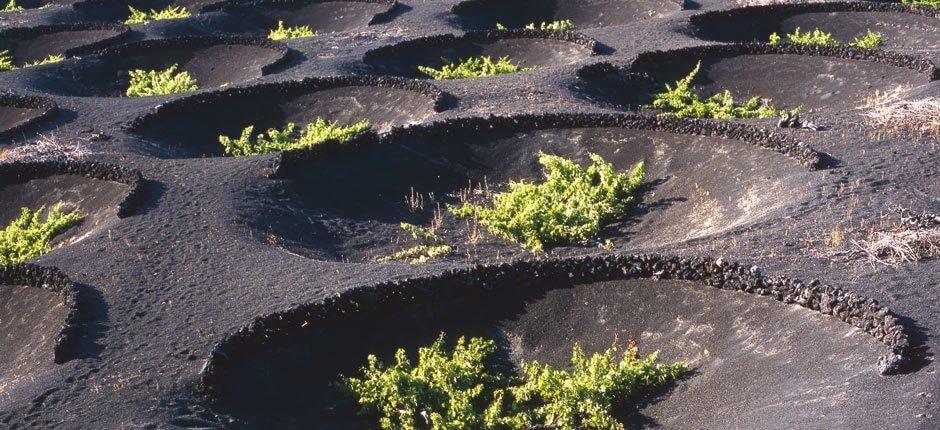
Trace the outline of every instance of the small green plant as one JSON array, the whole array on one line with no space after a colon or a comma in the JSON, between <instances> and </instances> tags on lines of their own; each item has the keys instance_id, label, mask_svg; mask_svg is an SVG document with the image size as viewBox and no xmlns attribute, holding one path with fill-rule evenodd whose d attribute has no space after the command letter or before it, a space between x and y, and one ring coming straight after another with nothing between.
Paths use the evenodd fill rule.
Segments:
<instances>
[{"instance_id":1,"label":"small green plant","mask_svg":"<svg viewBox=\"0 0 940 430\"><path fill-rule=\"evenodd\" d=\"M270 31L268 38L272 40L278 40L298 38L311 37L316 36L316 32L314 31L307 25L291 27L285 27L284 22L282 21L278 21L278 27Z\"/></svg>"},{"instance_id":2,"label":"small green plant","mask_svg":"<svg viewBox=\"0 0 940 430\"><path fill-rule=\"evenodd\" d=\"M493 367L496 342L483 338L459 338L450 353L445 346L443 333L432 345L418 349L416 364L412 364L405 349L398 349L391 365L382 364L375 355L368 355L362 378L342 377L339 387L357 400L363 414L377 417L381 429L410 430L424 429L441 430L504 430L542 428L565 430L595 429L600 430L621 430L624 426L612 415L615 408L626 403L637 388L660 384L677 378L686 370L683 363L657 364L657 352L641 359L634 344L622 352L614 346L604 352L587 356L578 345L573 346L570 370L557 369L534 361L521 363L522 373L518 376L502 374Z\"/></svg>"},{"instance_id":3,"label":"small green plant","mask_svg":"<svg viewBox=\"0 0 940 430\"><path fill-rule=\"evenodd\" d=\"M8 50L0 51L0 72L11 71L19 68L13 62L12 56ZM55 63L65 60L63 55L51 54L42 59L27 63L22 66L23 68Z\"/></svg>"},{"instance_id":4,"label":"small green plant","mask_svg":"<svg viewBox=\"0 0 940 430\"><path fill-rule=\"evenodd\" d=\"M443 243L445 240L432 229L403 222L399 225L402 230L410 235L412 239L420 243L419 245L399 251L387 256L380 257L375 261L382 262L410 259L412 264L423 264L440 257L448 255L453 251L452 247Z\"/></svg>"},{"instance_id":5,"label":"small green plant","mask_svg":"<svg viewBox=\"0 0 940 430\"><path fill-rule=\"evenodd\" d=\"M557 20L549 22L542 22L537 25L533 22L525 26L525 29L530 30L535 30L560 31L573 30L575 26L571 20L565 19L567 20ZM508 28L498 22L495 27L499 30L505 30Z\"/></svg>"},{"instance_id":6,"label":"small green plant","mask_svg":"<svg viewBox=\"0 0 940 430\"><path fill-rule=\"evenodd\" d=\"M809 45L834 46L839 45L839 41L834 38L831 33L824 32L817 28L810 32L802 33L798 26L793 33L786 34L786 43ZM775 32L769 36L769 44L776 45L783 41L781 37Z\"/></svg>"},{"instance_id":7,"label":"small green plant","mask_svg":"<svg viewBox=\"0 0 940 430\"><path fill-rule=\"evenodd\" d=\"M525 181L510 181L508 191L493 195L491 207L466 203L461 206L452 206L448 209L457 216L474 218L495 235L519 242L533 251L542 251L546 245L562 244L590 238L596 235L608 217L622 212L633 202L644 177L644 166L641 161L627 174L614 171L613 166L598 155L590 154L592 165L585 168L570 160L557 156L539 153L539 162L543 166L544 182L538 184Z\"/></svg>"},{"instance_id":8,"label":"small green plant","mask_svg":"<svg viewBox=\"0 0 940 430\"><path fill-rule=\"evenodd\" d=\"M24 11L25 9L17 4L16 0L9 0L9 1L6 5L2 11L3 12L17 12Z\"/></svg>"},{"instance_id":9,"label":"small green plant","mask_svg":"<svg viewBox=\"0 0 940 430\"><path fill-rule=\"evenodd\" d=\"M927 7L931 8L940 9L940 0L902 0L903 4Z\"/></svg>"},{"instance_id":10,"label":"small green plant","mask_svg":"<svg viewBox=\"0 0 940 430\"><path fill-rule=\"evenodd\" d=\"M400 260L409 260L413 264L423 264L435 259L448 255L453 251L452 247L443 243L442 245L419 245L402 250L376 259L376 261L382 263Z\"/></svg>"},{"instance_id":11,"label":"small green plant","mask_svg":"<svg viewBox=\"0 0 940 430\"><path fill-rule=\"evenodd\" d=\"M24 67L40 66L41 65L57 63L65 60L65 57L62 55L51 54L44 58L28 63L23 66Z\"/></svg>"},{"instance_id":12,"label":"small green plant","mask_svg":"<svg viewBox=\"0 0 940 430\"><path fill-rule=\"evenodd\" d=\"M34 212L27 208L22 208L19 217L0 231L0 266L19 263L51 251L51 242L54 237L63 232L80 221L83 217L76 211L64 212L61 204L57 204L49 211L44 221L41 216L43 207Z\"/></svg>"},{"instance_id":13,"label":"small green plant","mask_svg":"<svg viewBox=\"0 0 940 430\"><path fill-rule=\"evenodd\" d=\"M854 38L850 45L856 46L860 48L869 49L874 49L879 47L882 43L882 33L874 32L869 29L865 35Z\"/></svg>"},{"instance_id":14,"label":"small green plant","mask_svg":"<svg viewBox=\"0 0 940 430\"><path fill-rule=\"evenodd\" d=\"M199 89L195 80L187 71L176 72L178 65L174 65L162 71L151 70L147 71L143 70L134 70L129 72L130 78L130 84L125 94L129 97L138 97L173 94L194 91Z\"/></svg>"},{"instance_id":15,"label":"small green plant","mask_svg":"<svg viewBox=\"0 0 940 430\"><path fill-rule=\"evenodd\" d=\"M655 95L653 102L650 107L661 110L663 115L670 115L680 117L727 119L736 118L769 118L782 115L784 112L776 109L763 101L759 96L752 97L740 105L736 104L730 91L725 91L711 96L703 100L691 85L701 68L700 60L693 70L685 77L676 82L674 86L666 85L666 91Z\"/></svg>"},{"instance_id":16,"label":"small green plant","mask_svg":"<svg viewBox=\"0 0 940 430\"><path fill-rule=\"evenodd\" d=\"M533 30L539 29L537 30L559 31L570 30L574 29L574 23L570 20L559 20L548 22L541 22L537 27L535 23L529 23L524 29Z\"/></svg>"},{"instance_id":17,"label":"small green plant","mask_svg":"<svg viewBox=\"0 0 940 430\"><path fill-rule=\"evenodd\" d=\"M450 63L443 65L440 69L436 69L425 66L419 66L418 70L436 80L472 78L479 77L485 77L530 70L531 68L521 67L512 63L508 57L500 57L495 61L489 56L482 56L470 58L454 63Z\"/></svg>"},{"instance_id":18,"label":"small green plant","mask_svg":"<svg viewBox=\"0 0 940 430\"><path fill-rule=\"evenodd\" d=\"M186 18L191 16L190 12L185 7L173 6L168 6L164 9L159 11L152 9L148 12L138 10L131 6L129 6L129 16L124 23L128 25L147 23L147 22L151 21L177 19Z\"/></svg>"},{"instance_id":19,"label":"small green plant","mask_svg":"<svg viewBox=\"0 0 940 430\"><path fill-rule=\"evenodd\" d=\"M15 70L17 68L13 62L12 56L9 50L0 51L0 72L3 72Z\"/></svg>"},{"instance_id":20,"label":"small green plant","mask_svg":"<svg viewBox=\"0 0 940 430\"><path fill-rule=\"evenodd\" d=\"M253 137L254 126L249 126L244 129L239 137L234 139L226 136L219 136L219 141L228 155L241 156L257 155L272 152L302 149L311 147L329 140L344 142L352 139L369 128L369 122L364 120L348 126L343 126L334 122L330 122L318 117L314 122L307 125L303 132L298 132L296 124L288 123L283 130L269 129L264 133L258 134Z\"/></svg>"},{"instance_id":21,"label":"small green plant","mask_svg":"<svg viewBox=\"0 0 940 430\"><path fill-rule=\"evenodd\" d=\"M803 34L798 26L794 32L786 35L786 43L809 45L832 46L837 46L843 43L836 39L829 33L824 32L817 28L810 32ZM868 29L866 34L861 36L855 37L849 45L867 49L873 49L879 47L882 43L883 36L879 32L874 32ZM772 33L769 37L769 45L777 45L784 41L777 33Z\"/></svg>"}]
</instances>

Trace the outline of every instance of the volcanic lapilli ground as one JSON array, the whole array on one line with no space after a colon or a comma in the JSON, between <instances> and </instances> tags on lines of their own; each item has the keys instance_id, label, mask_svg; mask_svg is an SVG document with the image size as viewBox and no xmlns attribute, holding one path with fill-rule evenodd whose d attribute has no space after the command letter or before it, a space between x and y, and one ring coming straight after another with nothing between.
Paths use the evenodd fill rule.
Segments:
<instances>
[{"instance_id":1,"label":"volcanic lapilli ground","mask_svg":"<svg viewBox=\"0 0 940 430\"><path fill-rule=\"evenodd\" d=\"M120 428L125 427L238 427L236 418L220 411L196 389L200 368L216 341L254 319L299 303L315 302L351 288L397 278L427 275L476 262L505 261L494 249L480 248L472 261L450 260L426 265L396 264L353 264L335 261L317 261L287 253L247 226L243 216L257 209L257 195L271 191L274 180L265 177L277 156L162 159L169 151L128 133L121 126L169 99L160 97L139 99L47 96L64 107L57 116L1 144L22 144L48 133L65 142L86 141L87 158L143 171L146 197L136 214L32 261L38 264L59 267L81 286L83 318L77 357L12 390L0 385L0 427ZM778 420L802 426L940 428L940 408L935 401L940 382L933 354L940 345L940 279L940 260L928 260L896 267L873 264L853 251L851 243L891 224L886 215L898 204L917 212L940 212L940 145L936 138L882 132L865 125L856 111L807 116L830 127L822 132L783 130L828 155L830 167L812 174L812 198L769 212L761 222L699 239L641 250L691 256L711 256L758 265L767 273L827 282L878 300L902 316L913 329L915 348L922 355L908 373L884 378L868 373L858 376L874 390L842 393L845 397L864 396L865 409L839 410L835 416L798 416L808 406L786 405ZM575 72L585 65L604 60L626 65L637 53L703 44L686 33L688 16L701 11L735 7L732 2L702 0L698 11L679 11L621 26L582 30L607 47L602 54L572 64L495 77L435 83L459 102L432 119L545 112L606 112L587 97ZM300 55L252 83L297 80L307 77L370 72L360 61L366 51L412 38L459 31L448 17L453 1L405 1L387 20L365 28L288 42ZM134 38L149 39L215 31L226 22L221 12L198 13L192 8L194 18L157 22L135 28ZM74 22L79 15L67 6L29 10L0 17L5 27ZM29 82L54 64L34 70L21 70L0 74L0 87L31 94ZM749 381L730 379L727 393L691 400L687 407L715 411L727 406L723 400ZM632 249L579 248L558 250L558 254L640 251ZM779 75L767 80L801 85L810 77ZM740 417L731 412L711 424L717 427L733 426ZM938 95L940 84L918 84L919 94ZM939 62L938 42L918 54ZM656 423L665 427L683 427L656 415ZM773 128L772 121L754 123ZM786 372L785 366L767 372Z\"/></svg>"}]
</instances>

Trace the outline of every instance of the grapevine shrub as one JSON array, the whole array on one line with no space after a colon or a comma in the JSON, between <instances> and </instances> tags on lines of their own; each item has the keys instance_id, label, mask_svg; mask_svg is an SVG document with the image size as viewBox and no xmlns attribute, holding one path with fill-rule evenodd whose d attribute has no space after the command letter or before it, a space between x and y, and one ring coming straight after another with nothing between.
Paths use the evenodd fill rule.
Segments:
<instances>
[{"instance_id":1,"label":"grapevine shrub","mask_svg":"<svg viewBox=\"0 0 940 430\"><path fill-rule=\"evenodd\" d=\"M525 29L530 30L564 31L569 31L574 29L574 24L571 20L565 19L567 20L557 20L549 22L542 22L537 25L533 22L525 26ZM508 28L498 22L495 27L499 30L505 30Z\"/></svg>"},{"instance_id":2,"label":"grapevine shrub","mask_svg":"<svg viewBox=\"0 0 940 430\"><path fill-rule=\"evenodd\" d=\"M521 363L521 374L517 376L503 374L494 369L493 362L496 345L493 340L482 338L459 338L450 353L445 347L445 338L443 334L432 345L418 349L417 363L413 364L404 349L397 349L393 364L385 365L373 355L369 356L361 378L343 377L340 387L358 400L363 415L377 417L381 429L410 430L424 429L441 430L520 430L532 428L617 430L625 428L613 415L614 408L625 403L637 388L664 383L680 376L685 369L683 363L659 364L655 353L643 358L633 344L622 352L616 347L588 356L577 344L573 347L570 369L557 369L535 361Z\"/></svg>"},{"instance_id":3,"label":"grapevine shrub","mask_svg":"<svg viewBox=\"0 0 940 430\"><path fill-rule=\"evenodd\" d=\"M777 45L783 42L794 44L828 46L837 46L843 44L833 37L831 33L824 32L817 28L810 32L802 33L798 26L793 33L786 34L784 39L775 32L769 36L769 44L773 45ZM849 45L867 49L873 49L879 47L882 43L882 35L869 29L866 34L855 38Z\"/></svg>"},{"instance_id":4,"label":"grapevine shrub","mask_svg":"<svg viewBox=\"0 0 940 430\"><path fill-rule=\"evenodd\" d=\"M286 27L283 21L278 21L278 26L276 29L272 29L269 33L268 38L272 40L278 40L298 38L311 37L315 36L316 32L314 31L307 25L291 27Z\"/></svg>"},{"instance_id":5,"label":"grapevine shrub","mask_svg":"<svg viewBox=\"0 0 940 430\"><path fill-rule=\"evenodd\" d=\"M731 92L727 90L704 99L703 100L691 85L700 70L701 62L699 61L693 70L685 77L676 82L674 86L666 85L666 91L655 95L651 108L662 110L662 114L680 117L726 119L737 118L769 118L782 115L784 112L776 109L765 102L758 95L747 100L742 104L736 104Z\"/></svg>"},{"instance_id":6,"label":"grapevine shrub","mask_svg":"<svg viewBox=\"0 0 940 430\"><path fill-rule=\"evenodd\" d=\"M33 212L28 208L22 207L20 216L0 231L0 266L19 263L51 251L51 243L53 238L79 222L83 217L76 211L64 212L61 204L54 205L43 220L42 217L43 207Z\"/></svg>"},{"instance_id":7,"label":"grapevine shrub","mask_svg":"<svg viewBox=\"0 0 940 430\"><path fill-rule=\"evenodd\" d=\"M21 6L17 4L16 0L9 0L9 1L6 5L2 10L2 12L18 12L23 11L26 9Z\"/></svg>"},{"instance_id":8,"label":"grapevine shrub","mask_svg":"<svg viewBox=\"0 0 940 430\"><path fill-rule=\"evenodd\" d=\"M622 212L633 202L644 177L644 163L639 163L627 174L616 172L612 165L596 154L589 154L593 164L585 168L570 160L557 156L540 153L539 158L545 179L541 184L524 181L510 182L508 191L493 195L491 207L466 203L461 206L452 206L448 209L457 216L475 218L497 236L516 241L534 251L542 251L546 245L564 244L594 237L609 217Z\"/></svg>"},{"instance_id":9,"label":"grapevine shrub","mask_svg":"<svg viewBox=\"0 0 940 430\"><path fill-rule=\"evenodd\" d=\"M195 80L187 71L176 72L179 65L175 64L164 71L148 70L133 70L129 72L130 78L130 84L125 94L129 97L138 97L173 94L194 91L199 89Z\"/></svg>"},{"instance_id":10,"label":"grapevine shrub","mask_svg":"<svg viewBox=\"0 0 940 430\"><path fill-rule=\"evenodd\" d=\"M148 12L138 10L131 6L129 6L129 15L124 23L128 25L147 23L147 22L151 21L177 19L186 18L191 16L190 12L185 7L173 6L169 6L162 10L158 11L152 9Z\"/></svg>"},{"instance_id":11,"label":"grapevine shrub","mask_svg":"<svg viewBox=\"0 0 940 430\"><path fill-rule=\"evenodd\" d=\"M420 244L377 259L376 262L385 262L408 259L413 264L423 264L440 257L446 256L452 252L452 247L443 243L444 239L433 230L404 222L399 225L402 230L410 235L412 239L420 243Z\"/></svg>"},{"instance_id":12,"label":"grapevine shrub","mask_svg":"<svg viewBox=\"0 0 940 430\"><path fill-rule=\"evenodd\" d=\"M346 126L327 121L322 118L318 118L300 132L295 123L289 123L281 130L272 128L263 133L254 135L254 126L246 127L238 138L232 138L225 136L219 136L219 141L227 154L235 156L245 156L308 148L329 140L336 140L342 142L349 141L369 128L369 122L365 120Z\"/></svg>"},{"instance_id":13,"label":"grapevine shrub","mask_svg":"<svg viewBox=\"0 0 940 430\"><path fill-rule=\"evenodd\" d=\"M459 62L446 64L439 69L425 66L418 66L418 70L436 80L472 78L479 77L485 77L530 70L530 68L524 68L512 63L508 57L501 57L494 61L490 56L477 57L469 58Z\"/></svg>"}]
</instances>

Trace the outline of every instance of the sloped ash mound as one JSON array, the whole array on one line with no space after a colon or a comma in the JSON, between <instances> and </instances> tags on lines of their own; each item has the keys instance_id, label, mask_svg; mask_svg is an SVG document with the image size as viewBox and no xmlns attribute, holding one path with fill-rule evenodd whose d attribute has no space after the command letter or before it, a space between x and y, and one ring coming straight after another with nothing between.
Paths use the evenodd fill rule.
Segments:
<instances>
[{"instance_id":1,"label":"sloped ash mound","mask_svg":"<svg viewBox=\"0 0 940 430\"><path fill-rule=\"evenodd\" d=\"M685 361L691 370L686 377L657 398L636 398L637 410L623 411L627 422L674 428L753 428L857 426L893 419L912 408L891 397L895 386L879 375L879 364L903 361L908 347L907 333L896 317L872 300L825 285L763 276L758 269L716 260L637 255L526 262L453 270L433 277L394 281L355 289L324 302L306 304L260 318L222 340L213 350L202 371L202 385L220 409L252 424L273 428L372 428L356 412L356 405L333 387L340 374L354 375L371 352L387 362L398 346L413 351L444 332L451 336L484 336L497 339L501 358L513 366L524 360L536 360L558 366L567 366L572 345L577 342L591 353L634 338L645 352L659 350L661 361ZM895 416L876 406L905 408Z\"/></svg>"},{"instance_id":2,"label":"sloped ash mound","mask_svg":"<svg viewBox=\"0 0 940 430\"><path fill-rule=\"evenodd\" d=\"M564 0L467 0L459 3L452 8L459 25L467 29L492 29L501 24L509 28L521 28L531 23L551 22L557 20L571 20L577 29L622 25L683 9L684 0L590 0L586 1Z\"/></svg>"},{"instance_id":3,"label":"sloped ash mound","mask_svg":"<svg viewBox=\"0 0 940 430\"><path fill-rule=\"evenodd\" d=\"M366 119L374 131L385 132L391 128L423 121L435 113L444 109L444 93L428 83L396 78L354 77L330 77L325 78L309 78L302 81L259 85L247 88L239 88L197 95L161 105L150 113L137 119L127 126L131 132L157 144L168 151L167 156L191 156L222 155L223 151L218 141L218 135L237 137L246 126L253 125L259 132L269 128L282 128L288 121L303 126L319 117L346 125Z\"/></svg>"},{"instance_id":4,"label":"sloped ash mound","mask_svg":"<svg viewBox=\"0 0 940 430\"><path fill-rule=\"evenodd\" d=\"M56 104L50 100L36 97L18 96L10 93L0 94L0 143L5 143L9 140L15 139L22 136L35 126L51 118L57 110Z\"/></svg>"},{"instance_id":5,"label":"sloped ash mound","mask_svg":"<svg viewBox=\"0 0 940 430\"><path fill-rule=\"evenodd\" d=\"M308 26L318 33L342 32L360 30L388 18L398 3L394 0L343 0L339 1L319 0L261 0L244 2L227 2L219 8L230 16L221 18L223 22L214 24L225 31L234 33L267 35L270 30L277 27L280 20L287 26Z\"/></svg>"},{"instance_id":6,"label":"sloped ash mound","mask_svg":"<svg viewBox=\"0 0 940 430\"><path fill-rule=\"evenodd\" d=\"M36 90L58 95L88 97L94 96L115 97L124 96L129 82L129 71L137 69L148 70L163 70L175 64L179 65L177 71L186 71L195 79L200 90L235 84L258 78L269 73L285 62L290 51L282 44L265 40L210 37L182 37L180 38L142 41L102 50L86 58L65 61L36 70L28 76L28 85Z\"/></svg>"},{"instance_id":7,"label":"sloped ash mound","mask_svg":"<svg viewBox=\"0 0 940 430\"><path fill-rule=\"evenodd\" d=\"M243 218L264 237L276 236L278 246L313 259L370 262L404 248L399 222L429 225L439 207L443 221L441 235L458 250L451 258L461 258L471 249L480 255L523 256L529 253L517 244L492 237L482 227L480 236L465 220L448 213L446 205L458 205L468 189L502 191L509 180L540 180L539 151L572 158L586 164L590 153L598 153L622 171L642 160L646 163L648 188L640 205L624 217L610 224L600 235L628 248L653 247L721 233L775 215L809 196L816 180L799 162L818 167L820 155L801 144L745 126L731 127L714 122L675 120L609 115L546 115L453 120L395 131L376 142L367 141L335 145L321 145L309 151L282 154L276 177L251 205L242 209ZM411 195L420 195L423 203L419 209L407 201ZM583 252L583 246L560 248L558 252ZM791 158L760 146L789 154ZM597 244L582 244L594 250Z\"/></svg>"},{"instance_id":8,"label":"sloped ash mound","mask_svg":"<svg viewBox=\"0 0 940 430\"><path fill-rule=\"evenodd\" d=\"M185 7L192 15L196 15L224 1L225 0L123 0L119 1L109 0L84 0L73 3L73 10L80 15L81 19L89 21L123 22L129 17L129 6L142 11L161 10L169 6Z\"/></svg>"},{"instance_id":9,"label":"sloped ash mound","mask_svg":"<svg viewBox=\"0 0 940 430\"><path fill-rule=\"evenodd\" d=\"M776 32L781 35L792 32L798 27L805 32L817 28L830 33L839 40L847 43L871 30L883 34L883 48L917 51L940 50L940 11L927 8L919 8L893 3L863 2L846 2L841 3L785 4L743 8L705 13L690 17L694 36L709 40L724 42L767 42L770 34Z\"/></svg>"},{"instance_id":10,"label":"sloped ash mound","mask_svg":"<svg viewBox=\"0 0 940 430\"><path fill-rule=\"evenodd\" d=\"M889 52L842 47L819 47L791 45L772 46L765 44L737 44L733 45L714 45L640 54L628 69L622 69L603 63L585 67L578 72L584 95L595 102L630 109L652 103L653 96L687 75L701 60L701 69L693 83L702 95L710 95L729 89L739 102L754 96L771 99L774 106L781 109L792 109L801 105L809 112L820 111L831 113L852 112L877 91L887 91L902 85L922 85L940 77L937 68L927 59Z\"/></svg>"},{"instance_id":11,"label":"sloped ash mound","mask_svg":"<svg viewBox=\"0 0 940 430\"><path fill-rule=\"evenodd\" d=\"M14 64L19 65L44 59L50 55L63 55L67 57L71 57L100 48L129 36L130 31L127 27L101 24L63 24L21 28L13 28L0 31L0 51L5 50L10 51Z\"/></svg>"},{"instance_id":12,"label":"sloped ash mound","mask_svg":"<svg viewBox=\"0 0 940 430\"><path fill-rule=\"evenodd\" d=\"M67 209L77 209L85 216L81 223L56 237L55 244L73 243L113 221L114 217L131 216L142 196L142 179L139 172L110 165L81 162L39 162L35 163L0 163L0 225L5 226L18 217L23 207L36 210L43 207L48 210L57 203L63 203Z\"/></svg>"},{"instance_id":13,"label":"sloped ash mound","mask_svg":"<svg viewBox=\"0 0 940 430\"><path fill-rule=\"evenodd\" d=\"M65 275L56 269L25 264L0 267L0 349L0 407L22 397L39 381L54 377L55 365L73 359L79 336L80 326L78 302L78 290Z\"/></svg>"},{"instance_id":14,"label":"sloped ash mound","mask_svg":"<svg viewBox=\"0 0 940 430\"><path fill-rule=\"evenodd\" d=\"M592 39L577 33L527 30L491 30L487 31L470 32L462 36L444 35L425 37L375 49L367 52L364 57L364 62L373 68L375 73L416 78L429 77L418 71L418 66L425 66L437 68L444 64L482 55L495 58L507 56L517 65L535 68L571 64L595 54L597 49L597 43Z\"/></svg>"}]
</instances>

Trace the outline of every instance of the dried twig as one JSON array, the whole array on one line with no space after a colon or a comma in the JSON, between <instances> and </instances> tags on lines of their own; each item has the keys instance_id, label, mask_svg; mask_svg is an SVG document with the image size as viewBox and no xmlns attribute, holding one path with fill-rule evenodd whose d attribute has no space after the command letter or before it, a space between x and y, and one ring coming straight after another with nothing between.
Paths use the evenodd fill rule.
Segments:
<instances>
[{"instance_id":1,"label":"dried twig","mask_svg":"<svg viewBox=\"0 0 940 430\"><path fill-rule=\"evenodd\" d=\"M53 136L40 135L39 139L32 143L27 144L14 147L0 151L0 163L27 162L60 161L76 161L81 160L90 154L80 143L70 144L61 143Z\"/></svg>"},{"instance_id":2,"label":"dried twig","mask_svg":"<svg viewBox=\"0 0 940 430\"><path fill-rule=\"evenodd\" d=\"M940 97L930 97L915 99L906 98L909 89L901 86L884 93L878 93L874 96L869 98L866 104L860 108L865 110L862 114L871 126L893 130L940 136Z\"/></svg>"}]
</instances>

